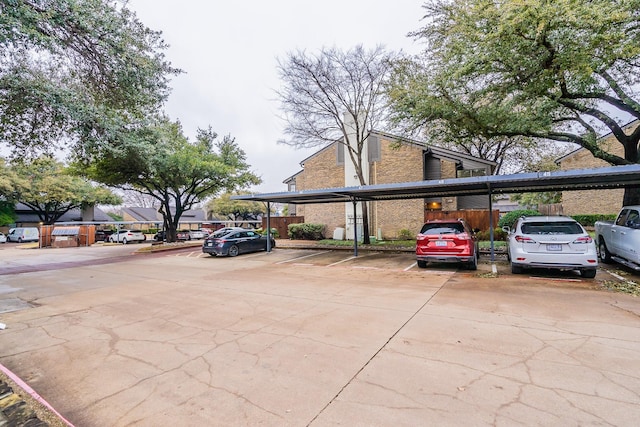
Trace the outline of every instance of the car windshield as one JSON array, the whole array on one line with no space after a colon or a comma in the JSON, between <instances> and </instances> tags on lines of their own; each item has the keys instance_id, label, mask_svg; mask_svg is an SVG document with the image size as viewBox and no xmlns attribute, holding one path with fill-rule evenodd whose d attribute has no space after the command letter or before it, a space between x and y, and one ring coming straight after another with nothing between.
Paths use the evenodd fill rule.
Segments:
<instances>
[{"instance_id":1,"label":"car windshield","mask_svg":"<svg viewBox=\"0 0 640 427\"><path fill-rule=\"evenodd\" d=\"M522 223L521 230L523 234L535 234L539 235L558 234L582 234L583 230L578 223L569 221L565 222L534 222Z\"/></svg>"},{"instance_id":2,"label":"car windshield","mask_svg":"<svg viewBox=\"0 0 640 427\"><path fill-rule=\"evenodd\" d=\"M464 226L460 223L435 223L433 224L425 224L422 228L420 234L458 234L464 232Z\"/></svg>"}]
</instances>

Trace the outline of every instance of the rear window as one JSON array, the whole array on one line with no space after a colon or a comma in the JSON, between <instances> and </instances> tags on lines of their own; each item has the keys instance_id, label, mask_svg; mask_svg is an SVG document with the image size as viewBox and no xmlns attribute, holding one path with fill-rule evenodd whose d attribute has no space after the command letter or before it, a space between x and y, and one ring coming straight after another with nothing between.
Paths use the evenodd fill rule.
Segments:
<instances>
[{"instance_id":1,"label":"rear window","mask_svg":"<svg viewBox=\"0 0 640 427\"><path fill-rule=\"evenodd\" d=\"M459 223L428 223L424 224L419 234L457 234L465 232L463 224Z\"/></svg>"},{"instance_id":2,"label":"rear window","mask_svg":"<svg viewBox=\"0 0 640 427\"><path fill-rule=\"evenodd\" d=\"M554 234L582 234L584 229L576 222L568 222L555 222L551 223L545 222L532 222L522 223L521 230L523 234L535 234L539 235Z\"/></svg>"}]
</instances>

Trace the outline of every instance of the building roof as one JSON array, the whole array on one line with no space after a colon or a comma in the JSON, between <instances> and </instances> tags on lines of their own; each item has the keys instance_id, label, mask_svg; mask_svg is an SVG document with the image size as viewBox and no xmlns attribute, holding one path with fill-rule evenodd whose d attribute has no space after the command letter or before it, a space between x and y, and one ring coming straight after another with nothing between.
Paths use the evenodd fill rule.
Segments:
<instances>
[{"instance_id":1,"label":"building roof","mask_svg":"<svg viewBox=\"0 0 640 427\"><path fill-rule=\"evenodd\" d=\"M425 142L399 136L388 133L382 131L372 130L369 135L380 137L400 143L418 147L430 152L435 157L440 158L453 159L451 160L464 159L471 160L493 166L497 166L497 163L492 161L483 159L459 152L443 148L428 144ZM334 144L340 142L344 138L341 138L321 148L301 161L299 165L304 166L305 162L321 153L322 151L326 150ZM286 182L297 175L296 173L285 181Z\"/></svg>"},{"instance_id":2,"label":"building roof","mask_svg":"<svg viewBox=\"0 0 640 427\"><path fill-rule=\"evenodd\" d=\"M17 218L16 223L38 223L41 221L37 214L28 206L22 203L17 203L15 207L15 212L18 218ZM80 209L72 209L61 216L57 222L63 222L82 221L82 213ZM97 207L94 207L94 216L93 220L97 222L113 222L114 220L102 210Z\"/></svg>"},{"instance_id":3,"label":"building roof","mask_svg":"<svg viewBox=\"0 0 640 427\"><path fill-rule=\"evenodd\" d=\"M572 157L578 153L582 151L587 149L583 147L580 147L555 160L555 164L559 164L566 159ZM637 126L640 122L640 120L635 119L621 127L626 130L626 129ZM608 133L598 138L598 142L608 138L613 135L613 132L608 132Z\"/></svg>"},{"instance_id":4,"label":"building roof","mask_svg":"<svg viewBox=\"0 0 640 427\"><path fill-rule=\"evenodd\" d=\"M525 173L521 174L481 176L400 183L286 192L234 196L230 199L299 204L346 202L353 201L374 201L456 196L480 195L551 191L620 188L631 185L637 185L640 180L640 164L548 172Z\"/></svg>"},{"instance_id":5,"label":"building roof","mask_svg":"<svg viewBox=\"0 0 640 427\"><path fill-rule=\"evenodd\" d=\"M121 207L122 212L127 214L133 218L137 221L148 221L152 222L162 220L156 208L132 207Z\"/></svg>"}]
</instances>

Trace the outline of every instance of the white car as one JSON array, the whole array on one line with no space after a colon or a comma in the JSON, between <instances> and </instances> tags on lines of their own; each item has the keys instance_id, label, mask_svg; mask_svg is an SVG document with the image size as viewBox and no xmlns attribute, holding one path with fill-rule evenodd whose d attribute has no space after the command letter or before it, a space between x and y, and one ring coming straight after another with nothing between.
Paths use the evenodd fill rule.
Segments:
<instances>
[{"instance_id":1,"label":"white car","mask_svg":"<svg viewBox=\"0 0 640 427\"><path fill-rule=\"evenodd\" d=\"M121 243L126 244L132 242L141 242L146 240L146 236L142 232L138 230L120 230L115 232L109 236L109 242L114 243Z\"/></svg>"},{"instance_id":2,"label":"white car","mask_svg":"<svg viewBox=\"0 0 640 427\"><path fill-rule=\"evenodd\" d=\"M0 243L6 243L7 241L7 237L3 234L5 233L0 232Z\"/></svg>"},{"instance_id":3,"label":"white car","mask_svg":"<svg viewBox=\"0 0 640 427\"><path fill-rule=\"evenodd\" d=\"M508 256L513 274L522 273L524 269L535 268L542 268L560 270L579 270L583 278L595 278L598 264L598 259L595 242L580 224L572 218L564 216L529 216L518 218L512 230L507 227L503 228L508 234Z\"/></svg>"}]
</instances>

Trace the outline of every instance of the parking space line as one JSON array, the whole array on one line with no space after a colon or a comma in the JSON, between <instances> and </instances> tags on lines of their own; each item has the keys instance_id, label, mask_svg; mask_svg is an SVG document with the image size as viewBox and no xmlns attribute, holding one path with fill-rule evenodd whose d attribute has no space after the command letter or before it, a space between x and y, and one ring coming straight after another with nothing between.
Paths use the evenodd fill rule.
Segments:
<instances>
[{"instance_id":1,"label":"parking space line","mask_svg":"<svg viewBox=\"0 0 640 427\"><path fill-rule=\"evenodd\" d=\"M299 257L288 260L281 261L276 263L276 265L278 264L282 264L291 262L319 255L327 253L332 252L331 250L326 250L328 251L324 251L315 253L312 254Z\"/></svg>"},{"instance_id":2,"label":"parking space line","mask_svg":"<svg viewBox=\"0 0 640 427\"><path fill-rule=\"evenodd\" d=\"M329 267L333 266L352 260L358 258L358 259L373 255L375 254L364 254L366 255L352 256L347 258L328 265L326 266Z\"/></svg>"},{"instance_id":3,"label":"parking space line","mask_svg":"<svg viewBox=\"0 0 640 427\"><path fill-rule=\"evenodd\" d=\"M413 263L409 266L404 269L403 271L407 271L411 269L418 264L416 263L418 262L415 262Z\"/></svg>"}]
</instances>

